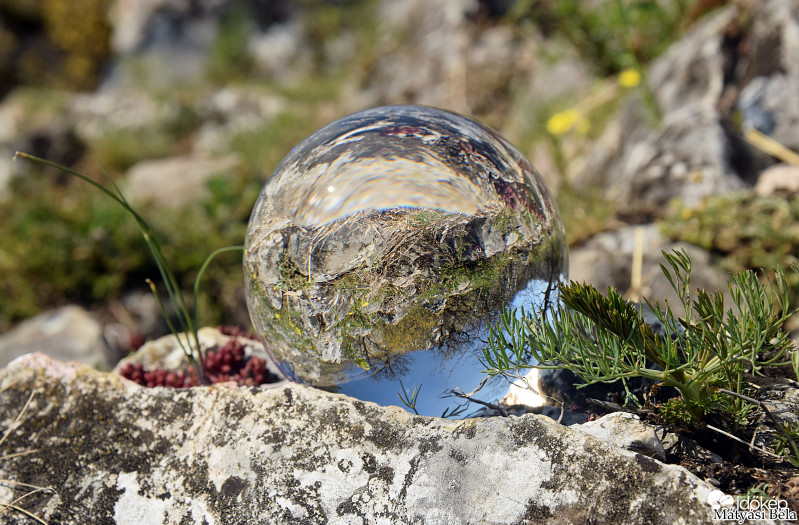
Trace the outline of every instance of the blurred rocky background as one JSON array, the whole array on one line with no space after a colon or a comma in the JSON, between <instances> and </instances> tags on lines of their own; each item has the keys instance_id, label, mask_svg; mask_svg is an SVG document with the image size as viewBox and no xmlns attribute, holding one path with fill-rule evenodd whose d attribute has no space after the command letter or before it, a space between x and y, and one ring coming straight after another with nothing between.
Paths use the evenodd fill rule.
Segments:
<instances>
[{"instance_id":1,"label":"blurred rocky background","mask_svg":"<svg viewBox=\"0 0 799 525\"><path fill-rule=\"evenodd\" d=\"M126 352L167 331L144 279L161 280L135 225L120 207L83 182L11 158L19 150L70 166L100 181L113 181L153 226L182 284L190 290L198 268L213 249L242 243L250 211L265 180L290 148L317 128L344 115L376 105L410 103L431 105L469 115L497 129L536 165L556 194L571 246L571 278L620 289L634 299L669 297L668 283L660 276L661 251L684 246L696 264L695 286L723 289L728 271L793 264L799 251L799 94L799 0L44 0L0 0L0 367L23 352L62 345L66 360L79 355L91 365L109 369ZM202 284L201 325L227 324L248 327L239 257L226 254L211 265Z\"/></svg>"}]
</instances>

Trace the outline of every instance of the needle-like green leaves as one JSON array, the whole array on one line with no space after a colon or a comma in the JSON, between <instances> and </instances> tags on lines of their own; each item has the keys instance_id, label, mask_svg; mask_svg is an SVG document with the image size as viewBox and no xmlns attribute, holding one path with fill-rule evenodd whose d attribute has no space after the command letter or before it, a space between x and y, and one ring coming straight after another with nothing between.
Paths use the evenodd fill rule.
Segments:
<instances>
[{"instance_id":1,"label":"needle-like green leaves","mask_svg":"<svg viewBox=\"0 0 799 525\"><path fill-rule=\"evenodd\" d=\"M641 306L627 301L613 288L603 295L591 285L573 282L560 287L561 307L555 310L528 313L522 310L504 312L499 324L491 331L483 359L487 374L494 375L524 368L566 368L579 376L586 385L644 377L678 389L693 411L693 420L700 421L708 397L719 387L741 393L745 385L745 374L757 374L763 366L792 364L799 372L799 359L782 325L797 311L791 308L787 282L780 268L770 277L747 271L732 276L729 287L734 306L726 310L724 296L720 291L710 293L699 290L692 299L690 282L691 262L684 250L664 255L668 264L660 266L684 307L685 317L679 318L666 304L664 309L657 303L646 302L664 329L658 335L643 318Z\"/></svg>"}]
</instances>

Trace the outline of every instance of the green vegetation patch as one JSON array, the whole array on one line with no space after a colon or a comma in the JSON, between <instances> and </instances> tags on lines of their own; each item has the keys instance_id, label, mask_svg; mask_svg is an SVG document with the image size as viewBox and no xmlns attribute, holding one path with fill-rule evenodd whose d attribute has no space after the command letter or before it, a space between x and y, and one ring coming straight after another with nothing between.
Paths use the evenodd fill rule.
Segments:
<instances>
[{"instance_id":1,"label":"green vegetation patch","mask_svg":"<svg viewBox=\"0 0 799 525\"><path fill-rule=\"evenodd\" d=\"M147 248L135 223L127 212L116 203L81 183L75 184L68 181L53 185L51 175L34 171L27 176L13 180L11 199L0 210L3 243L0 247L0 331L10 328L11 324L56 305L74 302L83 304L107 301L109 297L120 297L126 290L147 288L145 279L160 280L158 269L148 254ZM241 243L256 193L247 190L248 182L239 176L228 179L216 178L208 182L209 198L180 210L163 210L147 214L153 217L151 224L183 289L191 290L194 278L207 255L219 247ZM241 257L221 257L208 268L199 300L205 314L204 323L219 323L230 313L241 309Z\"/></svg>"},{"instance_id":2,"label":"green vegetation patch","mask_svg":"<svg viewBox=\"0 0 799 525\"><path fill-rule=\"evenodd\" d=\"M706 198L699 206L691 208L678 204L674 205L662 226L663 233L673 239L697 245L717 256L725 270L732 272L748 269L787 267L799 262L799 199L786 199L775 196L759 196L746 192ZM792 273L786 276L794 299L799 293L799 275Z\"/></svg>"}]
</instances>

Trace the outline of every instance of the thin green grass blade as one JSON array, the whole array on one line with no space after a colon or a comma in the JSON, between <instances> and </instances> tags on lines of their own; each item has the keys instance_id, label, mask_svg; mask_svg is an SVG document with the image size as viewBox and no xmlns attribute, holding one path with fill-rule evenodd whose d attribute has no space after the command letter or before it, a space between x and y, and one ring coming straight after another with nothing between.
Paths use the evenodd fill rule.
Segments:
<instances>
[{"instance_id":1,"label":"thin green grass blade","mask_svg":"<svg viewBox=\"0 0 799 525\"><path fill-rule=\"evenodd\" d=\"M177 279L171 270L162 250L149 225L131 206L118 186L104 169L103 172L109 182L111 189L77 171L50 161L22 152L16 152L14 159L21 158L37 164L57 169L90 184L124 208L134 219L158 269L169 299L177 315L179 327L175 326L171 321L152 281L147 281L156 298L160 309L169 328L177 338L180 346L190 363L196 367L200 379L203 383L207 382L204 373L201 347L198 339L197 306L198 282L209 262L220 253L243 248L239 247L223 248L212 253L206 260L200 271L194 287L194 312L190 311L182 294ZM177 334L186 333L188 348ZM193 343L189 338L193 338Z\"/></svg>"}]
</instances>

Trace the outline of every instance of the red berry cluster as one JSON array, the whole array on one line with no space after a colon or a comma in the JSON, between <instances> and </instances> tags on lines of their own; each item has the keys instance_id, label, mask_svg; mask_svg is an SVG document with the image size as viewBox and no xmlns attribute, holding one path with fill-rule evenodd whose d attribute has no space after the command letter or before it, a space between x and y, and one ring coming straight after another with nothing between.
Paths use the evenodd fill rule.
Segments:
<instances>
[{"instance_id":1,"label":"red berry cluster","mask_svg":"<svg viewBox=\"0 0 799 525\"><path fill-rule=\"evenodd\" d=\"M254 386L277 381L276 377L271 374L266 366L266 360L254 356L247 359L245 355L245 346L235 338L230 340L218 350L210 350L206 352L203 362L205 366L206 374L211 384L232 381L241 385ZM145 370L141 364L128 363L120 371L121 376L147 387L154 387L159 386L177 388L185 388L199 385L199 381L194 370L190 368L187 373L182 372L168 371L163 369Z\"/></svg>"},{"instance_id":2,"label":"red berry cluster","mask_svg":"<svg viewBox=\"0 0 799 525\"><path fill-rule=\"evenodd\" d=\"M141 385L148 387L162 386L176 388L182 388L199 385L196 375L192 373L188 375L182 372L174 372L161 369L145 370L141 364L127 363L120 371L120 375Z\"/></svg>"},{"instance_id":3,"label":"red berry cluster","mask_svg":"<svg viewBox=\"0 0 799 525\"><path fill-rule=\"evenodd\" d=\"M216 328L222 333L222 334L237 338L242 337L255 341L259 341L259 339L249 331L245 330L238 326L227 326L221 325Z\"/></svg>"}]
</instances>

